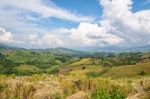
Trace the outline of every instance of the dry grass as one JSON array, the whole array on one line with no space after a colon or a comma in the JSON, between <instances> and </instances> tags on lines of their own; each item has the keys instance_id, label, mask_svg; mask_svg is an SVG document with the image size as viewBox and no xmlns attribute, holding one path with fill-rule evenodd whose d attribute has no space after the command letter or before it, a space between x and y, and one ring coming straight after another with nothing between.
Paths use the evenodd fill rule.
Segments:
<instances>
[{"instance_id":1,"label":"dry grass","mask_svg":"<svg viewBox=\"0 0 150 99\"><path fill-rule=\"evenodd\" d=\"M118 88L123 91L123 93L127 96L130 92L130 83L118 80L113 80L110 78L88 78L84 75L75 75L65 76L59 75L61 76L40 75L28 76L29 77L24 76L20 77L9 76L9 77L2 75L1 74L0 83L0 93L1 99L66 99L66 98L70 99L70 97L75 97L78 95L83 98L80 99L90 99L92 92L96 89L102 89L108 91L112 90L113 87ZM74 98L72 99L76 99L78 98Z\"/></svg>"}]
</instances>

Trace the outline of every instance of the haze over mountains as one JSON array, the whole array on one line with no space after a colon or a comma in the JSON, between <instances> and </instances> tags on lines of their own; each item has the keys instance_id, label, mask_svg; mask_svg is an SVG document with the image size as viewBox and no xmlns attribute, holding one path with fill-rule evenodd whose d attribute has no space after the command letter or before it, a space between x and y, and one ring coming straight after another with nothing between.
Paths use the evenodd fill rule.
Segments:
<instances>
[{"instance_id":1,"label":"haze over mountains","mask_svg":"<svg viewBox=\"0 0 150 99\"><path fill-rule=\"evenodd\" d=\"M28 50L39 51L50 51L55 53L59 53L57 52L65 54L66 53L74 53L89 52L143 52L147 51L146 52L150 51L150 45L145 45L143 46L136 46L132 47L120 46L109 46L97 47L93 48L95 47L89 48L73 49L61 47L52 48L40 49L30 49ZM27 48L22 48L14 46L2 44L0 44L0 48L15 49L25 49Z\"/></svg>"}]
</instances>

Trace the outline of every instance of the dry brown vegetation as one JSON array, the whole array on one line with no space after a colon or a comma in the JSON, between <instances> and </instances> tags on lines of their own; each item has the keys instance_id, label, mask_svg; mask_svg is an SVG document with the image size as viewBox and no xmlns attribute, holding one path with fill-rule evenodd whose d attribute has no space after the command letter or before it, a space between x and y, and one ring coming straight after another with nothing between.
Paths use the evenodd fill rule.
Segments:
<instances>
[{"instance_id":1,"label":"dry brown vegetation","mask_svg":"<svg viewBox=\"0 0 150 99\"><path fill-rule=\"evenodd\" d=\"M100 98L95 98L93 95L96 90L108 92L108 95L111 95L111 92L114 92L116 96L114 97L116 97L118 93L120 95L124 98L115 98L118 99L123 99L128 96L128 99L135 99L131 97L144 97L142 98L136 98L139 99L149 99L150 85L150 79L146 77L141 79L119 79L103 78L99 77L95 78L91 78L87 77L84 75L77 75L71 76L73 75L67 76L61 75L57 76L47 75L40 75L26 76L20 77L0 75L0 93L1 99L98 99ZM112 98L101 98L104 99L114 99ZM100 93L101 96L104 93Z\"/></svg>"}]
</instances>

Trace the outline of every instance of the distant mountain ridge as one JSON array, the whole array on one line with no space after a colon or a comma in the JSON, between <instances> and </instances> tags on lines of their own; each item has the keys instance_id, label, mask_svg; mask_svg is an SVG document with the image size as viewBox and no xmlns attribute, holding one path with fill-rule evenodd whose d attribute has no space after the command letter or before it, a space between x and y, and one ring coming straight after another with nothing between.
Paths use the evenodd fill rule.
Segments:
<instances>
[{"instance_id":1,"label":"distant mountain ridge","mask_svg":"<svg viewBox=\"0 0 150 99\"><path fill-rule=\"evenodd\" d=\"M0 48L12 48L14 47L8 46L10 45L0 44Z\"/></svg>"},{"instance_id":2,"label":"distant mountain ridge","mask_svg":"<svg viewBox=\"0 0 150 99\"><path fill-rule=\"evenodd\" d=\"M150 45L145 45L141 46L136 46L132 47L122 46L107 46L94 48L89 49L94 52L146 52L150 51Z\"/></svg>"},{"instance_id":3,"label":"distant mountain ridge","mask_svg":"<svg viewBox=\"0 0 150 99\"><path fill-rule=\"evenodd\" d=\"M138 46L125 49L128 51L150 51L150 45L142 45L144 46Z\"/></svg>"},{"instance_id":4,"label":"distant mountain ridge","mask_svg":"<svg viewBox=\"0 0 150 99\"><path fill-rule=\"evenodd\" d=\"M22 49L24 48L13 46L8 45L4 44L1 44L0 42L0 48L11 49Z\"/></svg>"},{"instance_id":5,"label":"distant mountain ridge","mask_svg":"<svg viewBox=\"0 0 150 99\"><path fill-rule=\"evenodd\" d=\"M150 51L150 45L144 45L142 46L129 47L121 46L122 47L116 46L108 46L102 47L98 48L100 47L94 48L89 48L88 50L88 48L85 50L77 50L61 47L54 48L40 49L27 49L25 50L29 50L37 52L50 52L56 54L72 54L70 55L79 54L85 54L91 52L89 53L94 52L141 52L139 51L143 52L147 52ZM24 48L14 47L16 46L11 46L3 44L0 44L0 48L13 49L22 49Z\"/></svg>"}]
</instances>

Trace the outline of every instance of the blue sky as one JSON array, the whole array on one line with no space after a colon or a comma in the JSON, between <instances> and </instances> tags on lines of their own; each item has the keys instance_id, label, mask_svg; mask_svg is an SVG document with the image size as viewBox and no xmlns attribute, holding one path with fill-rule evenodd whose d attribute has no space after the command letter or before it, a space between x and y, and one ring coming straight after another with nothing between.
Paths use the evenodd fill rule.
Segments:
<instances>
[{"instance_id":1,"label":"blue sky","mask_svg":"<svg viewBox=\"0 0 150 99\"><path fill-rule=\"evenodd\" d=\"M128 46L145 45L150 44L150 0L1 0L0 7L0 43L8 44L21 47L28 48L48 48L55 47L80 48L98 47L107 46Z\"/></svg>"}]
</instances>

